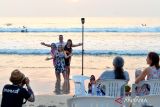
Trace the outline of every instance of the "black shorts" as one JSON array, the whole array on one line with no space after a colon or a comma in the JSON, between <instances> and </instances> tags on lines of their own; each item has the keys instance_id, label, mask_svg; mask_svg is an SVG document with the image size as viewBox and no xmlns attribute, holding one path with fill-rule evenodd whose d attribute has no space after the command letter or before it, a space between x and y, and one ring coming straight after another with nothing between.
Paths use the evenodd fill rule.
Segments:
<instances>
[{"instance_id":1,"label":"black shorts","mask_svg":"<svg viewBox=\"0 0 160 107\"><path fill-rule=\"evenodd\" d=\"M66 58L68 59L65 59L65 64L66 66L70 66L70 58Z\"/></svg>"}]
</instances>

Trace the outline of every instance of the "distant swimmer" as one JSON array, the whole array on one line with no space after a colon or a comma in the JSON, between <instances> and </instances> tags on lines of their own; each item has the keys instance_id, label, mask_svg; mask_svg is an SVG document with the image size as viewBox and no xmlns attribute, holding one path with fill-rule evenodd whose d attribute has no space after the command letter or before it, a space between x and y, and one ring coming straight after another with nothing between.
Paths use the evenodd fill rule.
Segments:
<instances>
[{"instance_id":1,"label":"distant swimmer","mask_svg":"<svg viewBox=\"0 0 160 107\"><path fill-rule=\"evenodd\" d=\"M12 24L11 23L7 23L6 26L12 26Z\"/></svg>"},{"instance_id":2,"label":"distant swimmer","mask_svg":"<svg viewBox=\"0 0 160 107\"><path fill-rule=\"evenodd\" d=\"M146 27L148 25L145 24L141 24L141 26Z\"/></svg>"},{"instance_id":3,"label":"distant swimmer","mask_svg":"<svg viewBox=\"0 0 160 107\"><path fill-rule=\"evenodd\" d=\"M22 32L28 32L26 27L24 25L21 31Z\"/></svg>"}]
</instances>

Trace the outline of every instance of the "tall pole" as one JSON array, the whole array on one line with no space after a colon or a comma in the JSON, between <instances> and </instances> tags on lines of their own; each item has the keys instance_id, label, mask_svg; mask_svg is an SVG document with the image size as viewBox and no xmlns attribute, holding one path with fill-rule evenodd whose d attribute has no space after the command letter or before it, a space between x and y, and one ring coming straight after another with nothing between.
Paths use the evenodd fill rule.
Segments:
<instances>
[{"instance_id":1,"label":"tall pole","mask_svg":"<svg viewBox=\"0 0 160 107\"><path fill-rule=\"evenodd\" d=\"M84 67L84 28L85 18L81 18L82 28L82 75L84 75L84 71L83 73Z\"/></svg>"}]
</instances>

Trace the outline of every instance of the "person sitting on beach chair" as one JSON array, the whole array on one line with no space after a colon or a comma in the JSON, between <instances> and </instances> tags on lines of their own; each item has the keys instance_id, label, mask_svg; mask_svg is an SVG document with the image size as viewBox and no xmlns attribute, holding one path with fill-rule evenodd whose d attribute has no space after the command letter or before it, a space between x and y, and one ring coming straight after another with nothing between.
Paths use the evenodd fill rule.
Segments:
<instances>
[{"instance_id":1,"label":"person sitting on beach chair","mask_svg":"<svg viewBox=\"0 0 160 107\"><path fill-rule=\"evenodd\" d=\"M34 94L29 84L30 82L28 78L22 73L17 69L15 70L11 73L10 80L13 84L12 85L8 84L4 86L2 94L2 98L1 107L22 107L22 105L26 103L26 101L31 101L29 102L34 102L35 100ZM24 85L26 85L27 89L23 88ZM23 100L25 99L26 100L25 103Z\"/></svg>"},{"instance_id":2,"label":"person sitting on beach chair","mask_svg":"<svg viewBox=\"0 0 160 107\"><path fill-rule=\"evenodd\" d=\"M136 79L135 83L137 84L141 81L145 80L146 76L147 78L147 80L158 79L160 79L160 70L159 59L159 55L155 52L149 52L146 60L148 65L150 66L146 68L145 68L142 73L139 74ZM141 88L141 92L140 95L145 95L149 94L150 89L149 85L146 85L144 84L145 87Z\"/></svg>"},{"instance_id":3,"label":"person sitting on beach chair","mask_svg":"<svg viewBox=\"0 0 160 107\"><path fill-rule=\"evenodd\" d=\"M96 76L92 75L91 74L90 81L88 84L88 94L92 94L92 89L93 85L97 84L96 83L95 77Z\"/></svg>"},{"instance_id":4,"label":"person sitting on beach chair","mask_svg":"<svg viewBox=\"0 0 160 107\"><path fill-rule=\"evenodd\" d=\"M102 88L101 85L101 84L96 85L96 79L94 75L91 75L90 80L90 82L88 84L88 94L92 94L93 95L95 90L95 92L96 92L98 96L104 96L105 94L105 93Z\"/></svg>"},{"instance_id":5,"label":"person sitting on beach chair","mask_svg":"<svg viewBox=\"0 0 160 107\"><path fill-rule=\"evenodd\" d=\"M129 81L129 75L127 71L124 71L123 67L124 65L124 59L122 57L118 56L114 58L113 62L114 70L107 70L102 73L99 78L98 81L100 80L104 81L102 80L115 79L119 79Z\"/></svg>"},{"instance_id":6,"label":"person sitting on beach chair","mask_svg":"<svg viewBox=\"0 0 160 107\"><path fill-rule=\"evenodd\" d=\"M100 76L98 80L102 80L113 79L120 79L129 81L129 76L128 72L123 70L124 63L124 59L122 57L118 56L114 58L113 62L114 70L107 70L103 72Z\"/></svg>"}]
</instances>

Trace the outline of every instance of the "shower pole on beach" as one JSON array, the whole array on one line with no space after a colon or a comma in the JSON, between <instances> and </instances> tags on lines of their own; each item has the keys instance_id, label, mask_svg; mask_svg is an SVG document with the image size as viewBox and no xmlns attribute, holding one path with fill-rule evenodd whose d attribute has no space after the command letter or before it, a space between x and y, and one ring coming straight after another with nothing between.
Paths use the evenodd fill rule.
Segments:
<instances>
[{"instance_id":1,"label":"shower pole on beach","mask_svg":"<svg viewBox=\"0 0 160 107\"><path fill-rule=\"evenodd\" d=\"M84 66L84 62L83 64L84 60L84 28L85 18L81 18L82 28L82 76L84 74L83 70Z\"/></svg>"}]
</instances>

